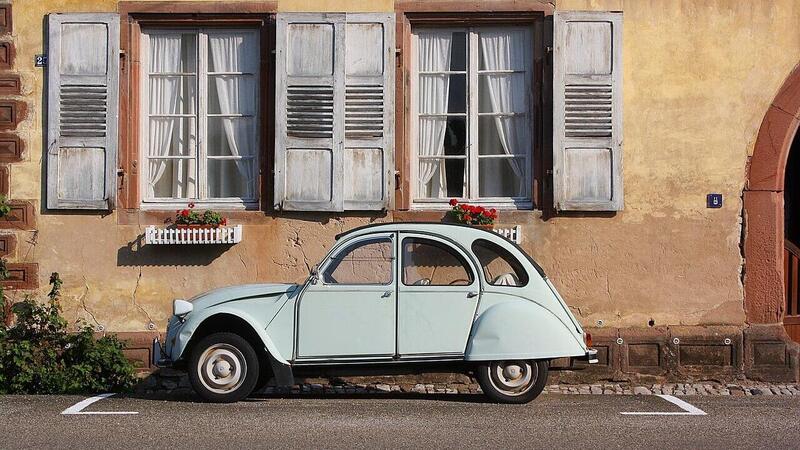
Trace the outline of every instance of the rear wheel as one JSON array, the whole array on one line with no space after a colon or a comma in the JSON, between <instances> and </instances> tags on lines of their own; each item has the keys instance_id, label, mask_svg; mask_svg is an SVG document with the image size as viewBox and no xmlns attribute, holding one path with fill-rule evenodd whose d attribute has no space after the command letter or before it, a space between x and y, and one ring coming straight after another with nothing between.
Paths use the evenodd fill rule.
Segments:
<instances>
[{"instance_id":1,"label":"rear wheel","mask_svg":"<svg viewBox=\"0 0 800 450\"><path fill-rule=\"evenodd\" d=\"M194 390L204 399L211 402L222 403L236 402L248 396L253 390L259 378L259 363L257 354L249 343L239 335L224 332L212 334L204 338L195 345L192 352L189 365L189 377Z\"/></svg>"},{"instance_id":2,"label":"rear wheel","mask_svg":"<svg viewBox=\"0 0 800 450\"><path fill-rule=\"evenodd\" d=\"M527 403L536 398L545 387L548 375L548 369L547 362L542 360L510 360L506 361L493 361L479 366L476 375L484 394L494 401L502 403L514 403L518 404Z\"/></svg>"}]
</instances>

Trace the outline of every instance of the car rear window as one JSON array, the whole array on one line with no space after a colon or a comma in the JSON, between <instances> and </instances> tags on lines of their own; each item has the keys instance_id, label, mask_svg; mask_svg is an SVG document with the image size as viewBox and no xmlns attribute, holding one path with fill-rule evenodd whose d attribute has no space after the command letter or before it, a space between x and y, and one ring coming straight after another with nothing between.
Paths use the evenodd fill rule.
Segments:
<instances>
[{"instance_id":1,"label":"car rear window","mask_svg":"<svg viewBox=\"0 0 800 450\"><path fill-rule=\"evenodd\" d=\"M480 262L483 272L488 284L496 286L503 286L522 287L528 284L529 278L527 273L520 261L511 254L510 252L499 245L484 239L478 239L472 243L472 250Z\"/></svg>"}]
</instances>

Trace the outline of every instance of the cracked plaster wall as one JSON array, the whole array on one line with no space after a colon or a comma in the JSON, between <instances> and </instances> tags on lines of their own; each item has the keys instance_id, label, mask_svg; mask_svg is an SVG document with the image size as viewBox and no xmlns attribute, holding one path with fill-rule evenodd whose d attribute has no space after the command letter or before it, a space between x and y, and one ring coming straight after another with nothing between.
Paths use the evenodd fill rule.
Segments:
<instances>
[{"instance_id":1,"label":"cracked plaster wall","mask_svg":"<svg viewBox=\"0 0 800 450\"><path fill-rule=\"evenodd\" d=\"M740 274L741 194L745 179L745 165L767 106L800 55L800 5L794 0L735 2L724 0L563 0L556 3L557 10L603 9L624 10L624 151L625 211L613 217L561 217L542 222L539 212L501 214L501 224L523 224L523 245L541 264L585 325L601 320L608 326L644 326L652 318L657 325L738 324L745 322ZM169 315L171 299L234 283L299 280L325 254L337 232L375 220L391 220L393 215L334 219L320 223L317 216L272 219L260 215L245 226L245 241L224 251L199 248L139 248L134 242L144 229L134 225L119 225L116 212L104 217L90 214L39 214L38 233L20 233L19 260L39 262L42 286L52 271L60 271L65 282L65 307L68 317L95 321L114 331L142 331L152 319L160 329ZM43 71L33 67L34 54L42 53L43 19L47 12L116 10L115 0L15 0L14 19L17 63L31 114L19 129L27 145L26 161L12 166L11 198L41 200ZM279 0L278 10L392 10L392 2ZM724 193L726 206L718 210L705 210L705 193Z\"/></svg>"}]
</instances>

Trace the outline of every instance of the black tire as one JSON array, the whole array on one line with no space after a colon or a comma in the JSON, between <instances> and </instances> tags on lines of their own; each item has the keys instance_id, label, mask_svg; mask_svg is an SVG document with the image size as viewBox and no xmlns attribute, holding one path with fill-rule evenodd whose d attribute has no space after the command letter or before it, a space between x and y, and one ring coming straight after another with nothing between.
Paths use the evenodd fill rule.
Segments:
<instances>
[{"instance_id":1,"label":"black tire","mask_svg":"<svg viewBox=\"0 0 800 450\"><path fill-rule=\"evenodd\" d=\"M243 338L237 334L222 332L212 334L200 340L193 348L189 362L188 371L191 384L196 393L206 401L217 403L230 403L239 401L250 395L259 379L259 358L251 345Z\"/></svg>"},{"instance_id":2,"label":"black tire","mask_svg":"<svg viewBox=\"0 0 800 450\"><path fill-rule=\"evenodd\" d=\"M548 365L546 360L528 360L526 361L493 361L482 364L476 369L476 376L485 395L495 402L502 403L523 404L534 400L542 391L546 385L548 374ZM530 373L530 380L526 377Z\"/></svg>"}]
</instances>

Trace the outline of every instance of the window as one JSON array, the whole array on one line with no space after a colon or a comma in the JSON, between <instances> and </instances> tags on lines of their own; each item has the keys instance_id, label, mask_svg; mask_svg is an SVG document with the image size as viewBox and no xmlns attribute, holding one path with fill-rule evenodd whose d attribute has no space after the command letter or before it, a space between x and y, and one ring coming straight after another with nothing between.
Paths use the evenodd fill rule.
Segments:
<instances>
[{"instance_id":1,"label":"window","mask_svg":"<svg viewBox=\"0 0 800 450\"><path fill-rule=\"evenodd\" d=\"M407 238L403 240L403 284L410 286L445 286L449 285L456 286L464 286L472 284L474 278L468 264L464 258L447 245L427 239Z\"/></svg>"},{"instance_id":2,"label":"window","mask_svg":"<svg viewBox=\"0 0 800 450\"><path fill-rule=\"evenodd\" d=\"M148 30L143 33L142 120L141 140L143 201L151 203L183 203L187 200L240 204L254 203L257 199L258 160L259 138L258 132L259 88L259 33L254 30L182 30Z\"/></svg>"},{"instance_id":3,"label":"window","mask_svg":"<svg viewBox=\"0 0 800 450\"><path fill-rule=\"evenodd\" d=\"M393 247L392 239L387 238L378 238L358 242L349 246L331 258L331 262L326 268L323 274L323 279L326 284L371 285L384 285L392 283Z\"/></svg>"},{"instance_id":4,"label":"window","mask_svg":"<svg viewBox=\"0 0 800 450\"><path fill-rule=\"evenodd\" d=\"M532 98L532 35L529 27L476 27L463 29L420 29L413 32L415 73L412 79L413 124L415 135L413 148L415 159L412 164L413 196L415 204L443 203L452 198L510 206L531 206L533 129Z\"/></svg>"},{"instance_id":5,"label":"window","mask_svg":"<svg viewBox=\"0 0 800 450\"><path fill-rule=\"evenodd\" d=\"M517 258L505 249L498 245L486 240L480 239L473 242L472 249L480 263L486 279L490 285L501 286L515 286L519 287L527 285L528 281L528 276L526 271Z\"/></svg>"}]
</instances>

